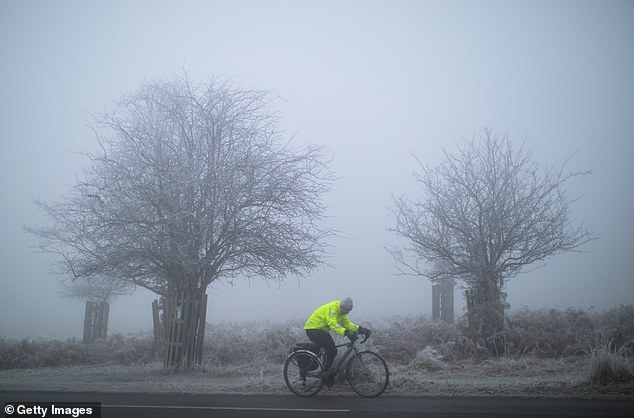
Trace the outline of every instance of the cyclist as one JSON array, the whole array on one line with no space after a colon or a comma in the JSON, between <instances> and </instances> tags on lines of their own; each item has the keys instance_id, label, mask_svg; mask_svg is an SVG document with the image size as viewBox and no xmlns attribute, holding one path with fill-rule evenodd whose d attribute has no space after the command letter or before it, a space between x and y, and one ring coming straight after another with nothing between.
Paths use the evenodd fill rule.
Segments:
<instances>
[{"instance_id":1,"label":"cyclist","mask_svg":"<svg viewBox=\"0 0 634 418\"><path fill-rule=\"evenodd\" d=\"M330 330L354 340L357 332L369 336L371 332L369 329L356 325L348 317L348 313L353 309L353 301L349 296L344 299L332 301L316 309L306 322L304 328L308 338L326 350L326 362L325 367L326 371L325 380L326 385L331 386L334 382L333 365L337 352L333 338L329 333Z\"/></svg>"}]
</instances>

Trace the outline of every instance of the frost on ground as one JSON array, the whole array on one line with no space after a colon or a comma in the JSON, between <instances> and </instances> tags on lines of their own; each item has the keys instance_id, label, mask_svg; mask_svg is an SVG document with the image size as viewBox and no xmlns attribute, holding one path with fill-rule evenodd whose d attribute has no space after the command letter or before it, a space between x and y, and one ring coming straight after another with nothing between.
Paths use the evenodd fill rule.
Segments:
<instances>
[{"instance_id":1,"label":"frost on ground","mask_svg":"<svg viewBox=\"0 0 634 418\"><path fill-rule=\"evenodd\" d=\"M477 362L466 361L426 364L427 360L418 359L407 365L390 365L390 384L385 395L442 396L520 396L543 397L590 397L633 398L634 385L630 384L605 386L588 384L588 363L585 357L572 357L560 360L542 359L500 359ZM190 373L170 373L164 370L159 362L143 365L103 365L29 369L0 370L0 390L23 391L41 390L103 392L188 393L289 394L282 376L282 365L248 365L231 368L212 368ZM353 393L341 377L333 388L324 388L323 395L349 395Z\"/></svg>"},{"instance_id":2,"label":"frost on ground","mask_svg":"<svg viewBox=\"0 0 634 418\"><path fill-rule=\"evenodd\" d=\"M615 397L633 399L634 392L634 306L628 305L602 312L574 309L524 310L508 315L507 326L493 345L494 352L466 337L464 324L451 325L422 316L400 316L359 321L373 331L368 343L358 346L362 350L372 350L384 356L390 371L390 383L385 395L452 396ZM283 366L290 347L306 339L301 318L280 323L208 324L203 356L203 370L187 373L172 373L163 369L159 354L154 353L152 335L129 336L115 335L88 345L80 341L12 340L0 337L0 391L52 390L71 391L181 393L289 394L282 375ZM341 378L333 389L323 389L326 395L353 394ZM337 344L347 341L336 335Z\"/></svg>"}]
</instances>

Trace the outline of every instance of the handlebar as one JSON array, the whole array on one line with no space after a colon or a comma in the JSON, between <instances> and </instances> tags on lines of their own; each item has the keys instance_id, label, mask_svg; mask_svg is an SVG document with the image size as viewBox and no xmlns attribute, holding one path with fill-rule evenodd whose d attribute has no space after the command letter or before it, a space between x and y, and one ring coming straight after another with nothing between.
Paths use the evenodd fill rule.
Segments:
<instances>
[{"instance_id":1,"label":"handlebar","mask_svg":"<svg viewBox=\"0 0 634 418\"><path fill-rule=\"evenodd\" d=\"M352 345L356 342L358 341L361 344L365 343L370 336L371 335L364 335L364 337L363 339L359 341L359 339L357 336L358 334L356 332L352 334L354 334L356 338L352 339L354 340L349 340L346 342L341 344L337 344L336 346L337 348L346 346L348 347Z\"/></svg>"},{"instance_id":2,"label":"handlebar","mask_svg":"<svg viewBox=\"0 0 634 418\"><path fill-rule=\"evenodd\" d=\"M359 339L358 332L354 332L352 333L354 337L350 341L348 344L351 344L357 341L359 341L359 344L364 344L370 336L371 335L365 334L364 333L364 337L360 342Z\"/></svg>"}]
</instances>

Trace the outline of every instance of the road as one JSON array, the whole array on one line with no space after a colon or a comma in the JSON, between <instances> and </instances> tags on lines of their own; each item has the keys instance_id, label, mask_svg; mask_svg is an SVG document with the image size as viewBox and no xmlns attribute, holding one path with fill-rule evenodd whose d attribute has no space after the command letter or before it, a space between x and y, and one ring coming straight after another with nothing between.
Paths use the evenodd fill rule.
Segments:
<instances>
[{"instance_id":1,"label":"road","mask_svg":"<svg viewBox=\"0 0 634 418\"><path fill-rule=\"evenodd\" d=\"M351 418L380 417L384 418L409 417L616 417L634 416L634 400L503 398L442 398L383 396L375 399L321 394L313 398L303 399L290 395L281 396L265 395L220 395L100 393L48 392L0 392L0 401L3 408L6 403L33 402L100 402L102 406L101 417L133 418L232 417L277 417L327 418L338 417ZM15 413L6 417L26 416Z\"/></svg>"}]
</instances>

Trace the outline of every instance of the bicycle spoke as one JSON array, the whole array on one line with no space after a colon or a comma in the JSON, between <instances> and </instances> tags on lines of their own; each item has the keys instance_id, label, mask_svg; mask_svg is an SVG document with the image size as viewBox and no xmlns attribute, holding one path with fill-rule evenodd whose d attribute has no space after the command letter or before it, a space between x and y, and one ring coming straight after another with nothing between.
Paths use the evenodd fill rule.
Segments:
<instances>
[{"instance_id":1,"label":"bicycle spoke","mask_svg":"<svg viewBox=\"0 0 634 418\"><path fill-rule=\"evenodd\" d=\"M388 383L389 375L387 367L382 358L378 354L368 351L360 353L349 361L346 371L346 376L353 390L360 395L366 397L375 397L380 395L386 388Z\"/></svg>"},{"instance_id":2,"label":"bicycle spoke","mask_svg":"<svg viewBox=\"0 0 634 418\"><path fill-rule=\"evenodd\" d=\"M319 392L323 384L323 369L313 354L303 351L297 351L290 355L285 363L284 374L285 381L289 389L294 393L299 396L305 397L312 396Z\"/></svg>"}]
</instances>

